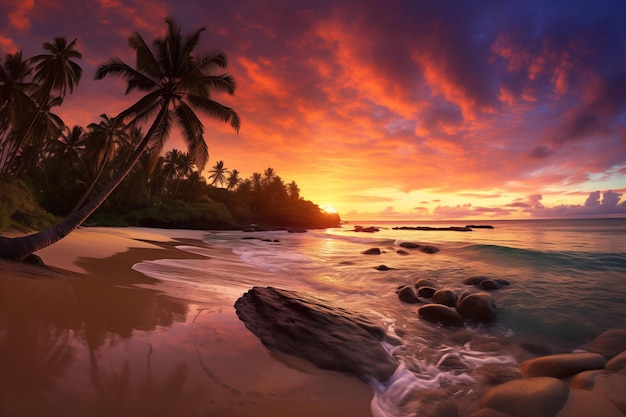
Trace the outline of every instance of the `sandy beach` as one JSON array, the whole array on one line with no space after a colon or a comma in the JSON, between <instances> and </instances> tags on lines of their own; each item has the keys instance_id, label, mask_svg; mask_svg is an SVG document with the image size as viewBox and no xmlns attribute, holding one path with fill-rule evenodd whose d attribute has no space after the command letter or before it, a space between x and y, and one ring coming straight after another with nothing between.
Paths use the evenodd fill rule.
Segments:
<instances>
[{"instance_id":1,"label":"sandy beach","mask_svg":"<svg viewBox=\"0 0 626 417\"><path fill-rule=\"evenodd\" d=\"M371 388L357 379L337 372L319 370L305 361L268 351L244 326L236 316L233 305L240 293L231 288L216 285L214 295L196 294L145 276L131 268L138 262L156 259L210 260L207 274L262 274L267 273L243 264L228 250L201 244L202 232L156 231L108 228L82 228L56 244L37 253L50 268L42 268L0 260L0 416L221 416L370 416ZM204 247L202 256L178 248L191 244Z\"/></svg>"}]
</instances>

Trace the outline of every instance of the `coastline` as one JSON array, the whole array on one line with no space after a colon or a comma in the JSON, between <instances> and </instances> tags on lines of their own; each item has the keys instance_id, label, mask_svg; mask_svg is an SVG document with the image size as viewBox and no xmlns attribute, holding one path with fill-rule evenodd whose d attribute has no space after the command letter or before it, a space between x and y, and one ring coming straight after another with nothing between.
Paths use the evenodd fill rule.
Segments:
<instances>
[{"instance_id":1,"label":"coastline","mask_svg":"<svg viewBox=\"0 0 626 417\"><path fill-rule=\"evenodd\" d=\"M131 266L146 260L171 259L207 262L207 273L220 273L220 267L234 274L266 273L244 264L230 250L201 243L202 231L152 230L129 228L81 228L56 244L37 253L50 268L0 261L0 369L0 415L38 416L89 415L97 411L103 415L136 416L293 416L370 416L371 412L372 389L354 377L318 369L307 362L267 350L235 315L232 287L221 292L218 284L214 297L185 296L184 291L139 273ZM175 248L186 245L202 247L202 255Z\"/></svg>"}]
</instances>

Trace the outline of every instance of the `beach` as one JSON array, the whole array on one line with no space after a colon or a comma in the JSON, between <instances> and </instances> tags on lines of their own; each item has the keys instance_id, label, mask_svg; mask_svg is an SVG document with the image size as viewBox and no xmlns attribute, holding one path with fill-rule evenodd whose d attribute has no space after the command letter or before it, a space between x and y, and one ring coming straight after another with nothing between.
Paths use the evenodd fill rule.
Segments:
<instances>
[{"instance_id":1,"label":"beach","mask_svg":"<svg viewBox=\"0 0 626 417\"><path fill-rule=\"evenodd\" d=\"M230 250L201 244L202 232L81 228L53 246L38 252L49 269L0 260L0 416L215 416L370 416L371 388L355 378L337 372L320 370L305 361L268 351L245 327L236 316L233 305L239 294L228 288L216 288L214 295L185 299L182 293L131 269L138 262L155 259L199 259L216 263L206 274L219 274L224 268L232 274L261 275L268 273L244 264ZM205 253L198 255L175 248L191 241Z\"/></svg>"},{"instance_id":2,"label":"beach","mask_svg":"<svg viewBox=\"0 0 626 417\"><path fill-rule=\"evenodd\" d=\"M270 230L261 232L173 230L138 228L80 228L61 241L37 253L48 266L44 268L0 260L0 417L57 416L341 416L378 417L453 416L457 417L506 416L484 406L507 407L511 416L524 415L526 397L484 402L489 390L519 381L521 364L536 357L583 352L595 337L615 327L624 330L626 251L622 239L626 220L607 221L502 222L473 232L400 230L386 224L376 233L357 233L350 227L294 233ZM369 380L331 370L319 369L308 361L266 347L238 316L234 304L252 288L269 286L318 297L320 302L343 312L363 315L401 343L384 347L399 365L388 381ZM417 315L427 298L414 305L400 301L395 289L428 278L435 286L461 291L467 287L461 281L472 274L507 280L510 285L490 292L497 305L497 319L489 325L466 323L460 328L431 323ZM626 416L626 370L606 373L593 364L589 374L550 380L566 390L566 401L558 404L560 412L540 415L561 417ZM438 251L403 250L402 242L421 242ZM379 255L364 255L372 247L380 248Z\"/></svg>"}]
</instances>

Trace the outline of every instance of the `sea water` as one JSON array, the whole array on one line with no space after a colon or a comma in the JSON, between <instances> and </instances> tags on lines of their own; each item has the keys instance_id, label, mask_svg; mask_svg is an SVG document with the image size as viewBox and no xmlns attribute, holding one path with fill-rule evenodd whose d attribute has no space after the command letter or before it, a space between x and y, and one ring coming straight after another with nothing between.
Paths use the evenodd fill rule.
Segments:
<instances>
[{"instance_id":1,"label":"sea water","mask_svg":"<svg viewBox=\"0 0 626 417\"><path fill-rule=\"evenodd\" d=\"M206 243L230 248L244 263L272 273L269 280L266 273L257 279L252 273L242 277L230 275L218 283L232 289L231 294L242 294L253 286L272 286L314 294L336 305L368 316L402 341L401 345L387 348L400 364L396 373L388 382L370 381L374 391L372 410L373 416L410 415L411 411L402 408L411 392L446 387L460 397L480 389L481 382L474 370L486 364L498 364L516 369L519 362L529 351L536 354L572 350L582 346L603 330L626 327L626 219L585 219L581 220L538 220L481 222L494 228L476 228L471 231L398 229L403 226L426 226L437 228L466 225L459 222L382 222L345 224L340 228L310 231L306 233L218 231L207 232L203 239ZM497 320L491 325L468 326L462 330L445 328L419 319L417 312L419 306L400 302L395 291L400 286L414 284L417 279L424 278L437 282L438 287L464 291L463 279L477 275L508 280L510 286L490 292L497 304ZM216 274L207 274L200 262L167 260L144 262L134 268L154 278L184 281L201 293L203 285L215 285ZM440 250L432 255L411 249L408 256L398 253L402 241L435 246ZM370 233L355 231L354 225L375 226L379 231ZM381 255L364 255L363 251L375 247L381 249ZM181 247L201 254L201 247ZM452 357L458 366L448 366ZM377 270L383 264L390 270Z\"/></svg>"}]
</instances>

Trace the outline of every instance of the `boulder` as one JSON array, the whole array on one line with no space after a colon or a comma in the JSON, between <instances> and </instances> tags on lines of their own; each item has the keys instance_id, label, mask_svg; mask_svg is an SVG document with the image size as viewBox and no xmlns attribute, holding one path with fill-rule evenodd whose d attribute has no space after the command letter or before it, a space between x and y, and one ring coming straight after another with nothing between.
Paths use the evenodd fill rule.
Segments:
<instances>
[{"instance_id":1,"label":"boulder","mask_svg":"<svg viewBox=\"0 0 626 417\"><path fill-rule=\"evenodd\" d=\"M439 252L439 249L436 247L428 245L427 245L419 248L420 251L424 253L431 254L433 254Z\"/></svg>"},{"instance_id":2,"label":"boulder","mask_svg":"<svg viewBox=\"0 0 626 417\"><path fill-rule=\"evenodd\" d=\"M437 291L436 288L424 286L422 286L418 288L418 296L425 298L432 298L435 292Z\"/></svg>"},{"instance_id":3,"label":"boulder","mask_svg":"<svg viewBox=\"0 0 626 417\"><path fill-rule=\"evenodd\" d=\"M421 245L418 244L413 242L403 242L399 244L399 246L408 249L417 249L421 248Z\"/></svg>"},{"instance_id":4,"label":"boulder","mask_svg":"<svg viewBox=\"0 0 626 417\"><path fill-rule=\"evenodd\" d=\"M468 285L473 285L478 286L483 281L488 280L491 278L484 276L470 276L472 277L465 278L462 282L463 284Z\"/></svg>"},{"instance_id":5,"label":"boulder","mask_svg":"<svg viewBox=\"0 0 626 417\"><path fill-rule=\"evenodd\" d=\"M569 385L571 388L583 390L590 390L594 388L595 384L595 379L598 375L602 375L606 372L602 370L590 370L588 371L581 372L572 377L569 381Z\"/></svg>"},{"instance_id":6,"label":"boulder","mask_svg":"<svg viewBox=\"0 0 626 417\"><path fill-rule=\"evenodd\" d=\"M382 271L387 271L391 269L391 268L387 267L389 266L384 265L380 265L374 268L377 270Z\"/></svg>"},{"instance_id":7,"label":"boulder","mask_svg":"<svg viewBox=\"0 0 626 417\"><path fill-rule=\"evenodd\" d=\"M412 287L406 286L401 286L396 290L399 300L408 303L419 303L419 300L414 291Z\"/></svg>"},{"instance_id":8,"label":"boulder","mask_svg":"<svg viewBox=\"0 0 626 417\"><path fill-rule=\"evenodd\" d=\"M626 350L626 329L611 329L602 333L593 340L587 350L591 352L602 354L607 360Z\"/></svg>"},{"instance_id":9,"label":"boulder","mask_svg":"<svg viewBox=\"0 0 626 417\"><path fill-rule=\"evenodd\" d=\"M553 355L544 356L524 361L519 366L522 377L536 377L547 376L557 378L564 378L585 371L605 368L606 360L602 355L594 353L565 353Z\"/></svg>"},{"instance_id":10,"label":"boulder","mask_svg":"<svg viewBox=\"0 0 626 417\"><path fill-rule=\"evenodd\" d=\"M434 293L432 297L433 299L433 303L445 305L451 307L455 307L457 300L457 296L455 292L449 289L441 289L443 290L438 290Z\"/></svg>"},{"instance_id":11,"label":"boulder","mask_svg":"<svg viewBox=\"0 0 626 417\"><path fill-rule=\"evenodd\" d=\"M371 248L362 252L362 254L371 255L379 255L383 252L378 248Z\"/></svg>"},{"instance_id":12,"label":"boulder","mask_svg":"<svg viewBox=\"0 0 626 417\"><path fill-rule=\"evenodd\" d=\"M418 309L418 315L422 318L428 321L441 324L447 326L462 327L464 322L463 318L459 315L455 309L441 304L426 304Z\"/></svg>"},{"instance_id":13,"label":"boulder","mask_svg":"<svg viewBox=\"0 0 626 417\"><path fill-rule=\"evenodd\" d=\"M418 290L421 287L431 287L436 288L438 287L437 283L431 280L422 278L417 280L416 279L415 286Z\"/></svg>"},{"instance_id":14,"label":"boulder","mask_svg":"<svg viewBox=\"0 0 626 417\"><path fill-rule=\"evenodd\" d=\"M456 309L460 315L467 319L477 323L490 323L496 318L496 306L495 302L490 295L484 292L478 292L463 297L457 302Z\"/></svg>"},{"instance_id":15,"label":"boulder","mask_svg":"<svg viewBox=\"0 0 626 417\"><path fill-rule=\"evenodd\" d=\"M384 330L364 316L350 312L325 300L303 293L270 287L253 287L235 302L236 313L248 329L260 339L263 344L269 348L305 359L322 369L329 369L352 374L365 381L373 378L384 382L392 376L397 367L397 362L382 346L382 341L396 345L400 343L397 339L388 336Z\"/></svg>"},{"instance_id":16,"label":"boulder","mask_svg":"<svg viewBox=\"0 0 626 417\"><path fill-rule=\"evenodd\" d=\"M405 250L396 250L397 254L404 256L411 254Z\"/></svg>"},{"instance_id":17,"label":"boulder","mask_svg":"<svg viewBox=\"0 0 626 417\"><path fill-rule=\"evenodd\" d=\"M492 388L481 398L481 405L515 417L554 417L561 409L566 402L569 394L569 390L566 384L559 379L547 377L537 377L535 378L524 378L507 382Z\"/></svg>"},{"instance_id":18,"label":"boulder","mask_svg":"<svg viewBox=\"0 0 626 417\"><path fill-rule=\"evenodd\" d=\"M479 284L478 287L483 290L494 290L502 288L511 284L507 280L501 279L484 279L486 280L482 280Z\"/></svg>"}]
</instances>

